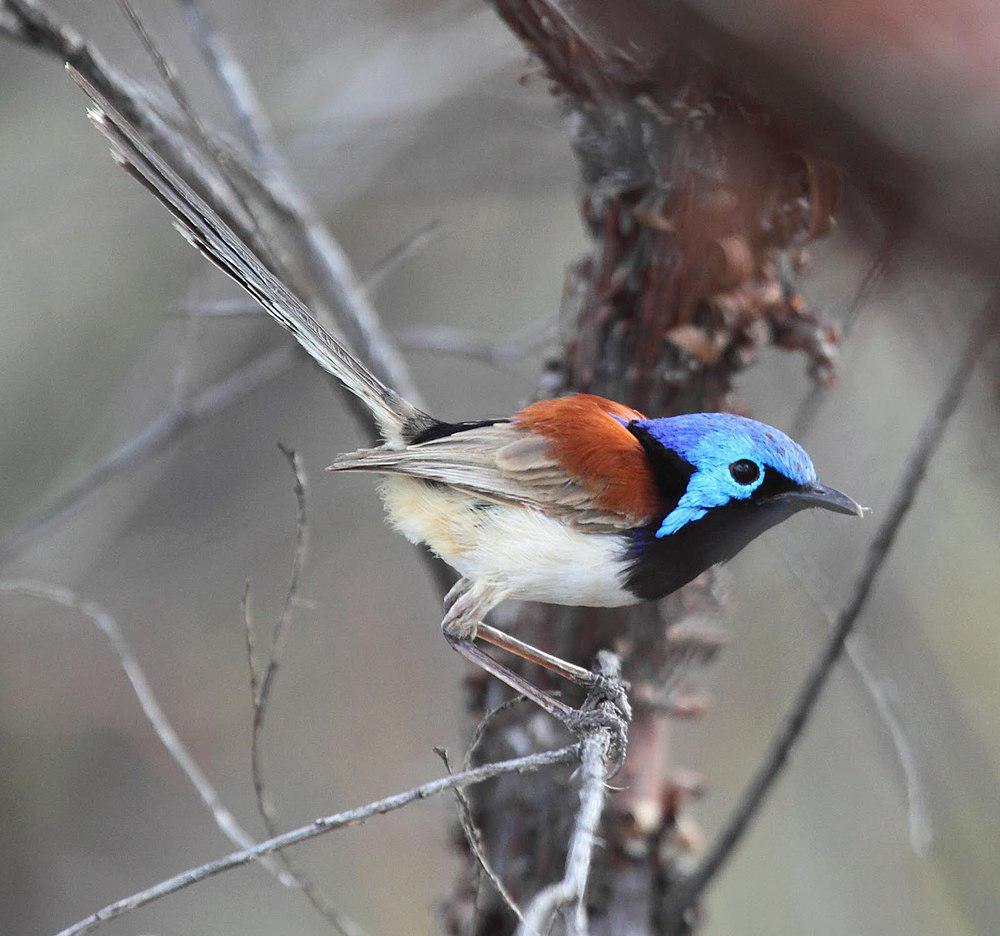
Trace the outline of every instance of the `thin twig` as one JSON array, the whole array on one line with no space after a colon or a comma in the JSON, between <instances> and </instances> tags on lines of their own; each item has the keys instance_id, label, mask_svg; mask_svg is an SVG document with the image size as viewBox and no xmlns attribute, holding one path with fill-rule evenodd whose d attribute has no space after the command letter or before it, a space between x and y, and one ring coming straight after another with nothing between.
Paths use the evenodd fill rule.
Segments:
<instances>
[{"instance_id":1,"label":"thin twig","mask_svg":"<svg viewBox=\"0 0 1000 936\"><path fill-rule=\"evenodd\" d=\"M124 472L142 464L163 450L193 427L215 416L249 396L261 386L285 372L301 357L294 345L287 345L265 353L187 399L169 408L147 424L82 478L56 498L51 504L0 539L0 565L10 562L52 528L69 517L84 499Z\"/></svg>"},{"instance_id":2,"label":"thin twig","mask_svg":"<svg viewBox=\"0 0 1000 936\"><path fill-rule=\"evenodd\" d=\"M495 706L484 714L475 729L464 759L464 770L471 769L475 755L485 736L486 730L499 715L526 700L525 696L517 694Z\"/></svg>"},{"instance_id":3,"label":"thin twig","mask_svg":"<svg viewBox=\"0 0 1000 936\"><path fill-rule=\"evenodd\" d=\"M282 611L274 626L268 664L264 671L254 709L259 711L259 723L255 721L255 726L259 731L269 701L272 685L282 660L292 619L292 614L308 549L308 519L306 501L307 480L298 453L279 443L278 448L289 463L295 478L294 489L297 507L295 543L289 583Z\"/></svg>"},{"instance_id":4,"label":"thin twig","mask_svg":"<svg viewBox=\"0 0 1000 936\"><path fill-rule=\"evenodd\" d=\"M191 33L196 44L219 84L240 130L241 136L259 163L271 170L280 161L272 137L271 127L245 70L199 0L177 0L187 15Z\"/></svg>"},{"instance_id":5,"label":"thin twig","mask_svg":"<svg viewBox=\"0 0 1000 936\"><path fill-rule=\"evenodd\" d=\"M878 678L865 661L859 643L860 634L855 633L847 642L845 648L847 656L866 689L883 723L888 731L903 778L907 804L907 825L909 842L914 854L926 857L933 842L933 831L925 788L921 778L918 760L893 707L889 688ZM831 615L830 624L836 623Z\"/></svg>"},{"instance_id":6,"label":"thin twig","mask_svg":"<svg viewBox=\"0 0 1000 936\"><path fill-rule=\"evenodd\" d=\"M441 229L440 221L435 219L417 229L377 262L365 276L364 287L370 295L374 295L389 276L394 273L436 237ZM204 319L260 318L265 316L258 303L248 298L229 298L199 302L183 302L176 305L173 311L181 317ZM185 3L191 0L179 0Z\"/></svg>"},{"instance_id":7,"label":"thin twig","mask_svg":"<svg viewBox=\"0 0 1000 936\"><path fill-rule=\"evenodd\" d=\"M292 622L293 611L297 604L299 585L308 550L307 480L298 453L279 444L279 448L292 469L297 508L295 542L289 583L282 611L274 626L267 664L262 676L258 674L255 662L255 628L250 616L249 580L246 585L242 606L251 695L252 725L250 750L251 774L258 811L269 838L278 835L279 823L264 779L261 755L261 740L263 727L276 676L280 667ZM279 859L288 873L318 913L345 936L364 936L364 929L332 901L295 862L290 856L280 851Z\"/></svg>"},{"instance_id":8,"label":"thin twig","mask_svg":"<svg viewBox=\"0 0 1000 936\"><path fill-rule=\"evenodd\" d=\"M556 333L555 326L547 322L541 327L535 325L519 334L500 339L481 338L447 326L413 327L397 333L397 341L400 346L409 350L431 351L454 355L480 361L500 370L515 371L524 364L525 356L536 350L554 337Z\"/></svg>"},{"instance_id":9,"label":"thin twig","mask_svg":"<svg viewBox=\"0 0 1000 936\"><path fill-rule=\"evenodd\" d=\"M377 261L365 276L364 287L370 295L376 294L385 281L404 266L431 243L440 237L442 229L441 219L433 219L414 231L387 254Z\"/></svg>"},{"instance_id":10,"label":"thin twig","mask_svg":"<svg viewBox=\"0 0 1000 936\"><path fill-rule=\"evenodd\" d=\"M517 936L545 936L554 916L563 907L575 901L576 906L573 923L575 936L586 936L587 926L585 896L599 825L606 799L607 765L613 753L616 759L624 758L625 734L615 739L608 728L600 727L586 733L581 742L580 787L580 803L568 849L563 879L537 892L529 905L517 931ZM600 651L597 656L597 670L616 682L620 677L621 663L619 656L608 651ZM616 710L612 702L598 698L592 693L584 707L596 703L606 714ZM631 711L618 712L626 718L631 718ZM615 744L621 746L621 751L612 751ZM628 709L627 699L623 705Z\"/></svg>"},{"instance_id":11,"label":"thin twig","mask_svg":"<svg viewBox=\"0 0 1000 936\"><path fill-rule=\"evenodd\" d=\"M895 235L891 229L885 236L872 261L861 280L849 304L841 324L841 343L845 342L850 335L863 309L875 293L881 283L895 247ZM792 421L792 434L795 439L803 440L815 421L830 388L830 383L815 382L807 395L802 401Z\"/></svg>"},{"instance_id":12,"label":"thin twig","mask_svg":"<svg viewBox=\"0 0 1000 936\"><path fill-rule=\"evenodd\" d=\"M523 920L523 913L491 865L485 852L481 832L474 821L471 802L462 788L456 788L454 792L458 804L460 823L470 850L477 862L481 873L488 878L507 907L518 920ZM448 773L453 774L447 751L444 747L435 747L434 751L441 759Z\"/></svg>"},{"instance_id":13,"label":"thin twig","mask_svg":"<svg viewBox=\"0 0 1000 936\"><path fill-rule=\"evenodd\" d=\"M581 777L580 804L569 846L563 879L543 889L532 900L517 931L518 936L536 936L547 933L552 917L562 907L575 901L577 905L575 925L580 936L586 933L586 921L584 899L595 844L597 828L603 811L606 793L605 776L605 761L608 754L611 737L608 729L600 729L586 736L581 744L581 764L579 772Z\"/></svg>"},{"instance_id":14,"label":"thin twig","mask_svg":"<svg viewBox=\"0 0 1000 936\"><path fill-rule=\"evenodd\" d=\"M162 50L129 0L117 0L118 4L152 60L171 96L183 113L198 144L211 160L223 185L227 188L234 201L238 204L251 224L253 243L262 253L266 261L286 275L287 271L276 256L266 238L262 236L254 211L241 190L234 184L224 152L215 141L202 121L186 92L172 64Z\"/></svg>"},{"instance_id":15,"label":"thin twig","mask_svg":"<svg viewBox=\"0 0 1000 936\"><path fill-rule=\"evenodd\" d=\"M902 523L913 503L929 464L960 401L976 363L990 342L997 324L999 296L993 295L972 326L968 343L939 400L921 430L895 489L895 495L871 544L850 598L841 611L829 640L810 671L762 763L742 794L736 807L697 870L673 889L664 912L664 920L680 922L728 859L757 814L771 788L784 769L791 751L809 720L824 687L865 607L873 586L890 552Z\"/></svg>"},{"instance_id":16,"label":"thin twig","mask_svg":"<svg viewBox=\"0 0 1000 936\"><path fill-rule=\"evenodd\" d=\"M36 597L78 612L91 621L108 640L153 730L172 758L188 778L220 830L233 844L242 848L254 847L255 840L245 831L222 801L218 793L169 722L158 701L141 666L125 640L117 623L110 613L98 605L83 599L69 589L30 580L0 581L0 592ZM271 857L261 863L288 888L295 889L299 886L292 877L281 870Z\"/></svg>"},{"instance_id":17,"label":"thin twig","mask_svg":"<svg viewBox=\"0 0 1000 936\"><path fill-rule=\"evenodd\" d=\"M258 844L192 868L110 904L61 931L57 936L75 936L92 931L101 924L219 874L247 864L263 857L337 829L360 824L373 817L391 812L457 787L463 787L483 782L502 775L537 771L574 761L580 757L581 744L575 743L561 748L488 764L471 770L440 778L354 809L318 818L307 824Z\"/></svg>"},{"instance_id":18,"label":"thin twig","mask_svg":"<svg viewBox=\"0 0 1000 936\"><path fill-rule=\"evenodd\" d=\"M878 678L866 662L861 646L861 634L855 631L845 644L846 655L887 731L903 777L907 806L907 827L911 848L919 856L926 855L934 839L926 791L921 776L917 757L893 705L891 687ZM820 593L820 589L803 568L800 558L785 554L782 558L783 563L799 584L805 594L826 620L829 627L834 629L837 619L836 612Z\"/></svg>"}]
</instances>

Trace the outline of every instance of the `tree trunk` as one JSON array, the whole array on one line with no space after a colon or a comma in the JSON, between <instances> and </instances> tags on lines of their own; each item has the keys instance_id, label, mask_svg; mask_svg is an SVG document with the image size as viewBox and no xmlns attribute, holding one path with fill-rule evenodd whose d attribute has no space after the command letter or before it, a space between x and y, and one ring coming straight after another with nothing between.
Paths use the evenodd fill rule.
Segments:
<instances>
[{"instance_id":1,"label":"tree trunk","mask_svg":"<svg viewBox=\"0 0 1000 936\"><path fill-rule=\"evenodd\" d=\"M765 113L747 109L691 49L678 49L672 66L653 81L623 39L643 21L624 17L622 5L587 1L570 5L574 21L544 0L495 0L496 11L542 62L564 108L581 176L581 217L592 239L592 250L569 266L562 303L560 349L543 374L541 395L573 391L597 392L654 415L738 408L731 396L732 378L768 343L805 352L814 378L829 379L837 342L836 330L809 312L792 287L807 241L826 232L838 198L839 175L829 164L795 149L774 133ZM724 641L716 616L723 598L716 575L712 571L656 606L607 610L519 606L502 625L568 659L589 663L602 646L621 654L635 709L628 755L605 814L588 897L591 934L667 933L658 913L673 877L690 865L698 850L699 832L683 811L698 782L670 763L670 718L696 715L701 706L695 679ZM520 904L561 874L577 801L565 775L502 778L472 793L474 815L494 869ZM516 919L470 861L459 882L448 916L452 932L494 936L515 930ZM478 757L492 759L552 744L557 726L525 705L509 709L489 723ZM495 681L472 677L471 715L477 719L507 696ZM542 673L536 670L525 675L552 688Z\"/></svg>"}]
</instances>

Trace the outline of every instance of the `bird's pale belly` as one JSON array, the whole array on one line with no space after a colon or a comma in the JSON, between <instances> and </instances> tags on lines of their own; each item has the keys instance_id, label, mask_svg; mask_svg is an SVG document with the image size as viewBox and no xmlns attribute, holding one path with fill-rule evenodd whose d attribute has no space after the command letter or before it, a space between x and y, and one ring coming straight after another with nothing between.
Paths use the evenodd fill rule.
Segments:
<instances>
[{"instance_id":1,"label":"bird's pale belly","mask_svg":"<svg viewBox=\"0 0 1000 936\"><path fill-rule=\"evenodd\" d=\"M423 542L464 577L492 584L508 592L510 597L564 605L612 607L637 603L638 599L622 587L626 566L622 537L605 533L584 533L533 509L492 503L454 489L429 485L422 481L390 475L380 480L380 489L390 522L411 542Z\"/></svg>"}]
</instances>

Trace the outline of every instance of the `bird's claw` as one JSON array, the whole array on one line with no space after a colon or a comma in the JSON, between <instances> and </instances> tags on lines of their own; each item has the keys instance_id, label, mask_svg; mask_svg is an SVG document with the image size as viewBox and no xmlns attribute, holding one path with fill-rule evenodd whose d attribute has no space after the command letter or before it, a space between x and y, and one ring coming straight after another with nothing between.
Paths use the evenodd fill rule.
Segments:
<instances>
[{"instance_id":1,"label":"bird's claw","mask_svg":"<svg viewBox=\"0 0 1000 936\"><path fill-rule=\"evenodd\" d=\"M594 682L582 707L572 711L564 720L567 728L575 734L582 735L605 728L610 734L608 757L610 768L608 779L618 773L624 761L627 744L627 729L632 717L632 709L627 696L627 683L616 675L594 673Z\"/></svg>"},{"instance_id":2,"label":"bird's claw","mask_svg":"<svg viewBox=\"0 0 1000 936\"><path fill-rule=\"evenodd\" d=\"M565 716L566 727L575 734L584 734L601 729L608 729L614 734L620 734L626 731L628 723L616 707L611 704L605 704L596 708L588 709L574 709Z\"/></svg>"},{"instance_id":3,"label":"bird's claw","mask_svg":"<svg viewBox=\"0 0 1000 936\"><path fill-rule=\"evenodd\" d=\"M617 676L611 676L599 673L594 673L594 683L591 688L587 703L591 703L597 708L602 701L609 702L620 712L626 723L630 722L633 714L627 693L629 683Z\"/></svg>"}]
</instances>

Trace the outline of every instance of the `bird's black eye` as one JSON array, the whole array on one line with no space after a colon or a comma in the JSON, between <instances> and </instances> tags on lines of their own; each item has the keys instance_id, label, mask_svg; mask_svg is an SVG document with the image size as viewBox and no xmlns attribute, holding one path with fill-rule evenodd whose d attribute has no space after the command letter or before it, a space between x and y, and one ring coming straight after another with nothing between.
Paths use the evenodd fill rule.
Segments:
<instances>
[{"instance_id":1,"label":"bird's black eye","mask_svg":"<svg viewBox=\"0 0 1000 936\"><path fill-rule=\"evenodd\" d=\"M760 475L760 468L754 461L747 459L742 459L734 462L729 465L729 470L731 475L736 482L744 486L752 483L758 479Z\"/></svg>"}]
</instances>

